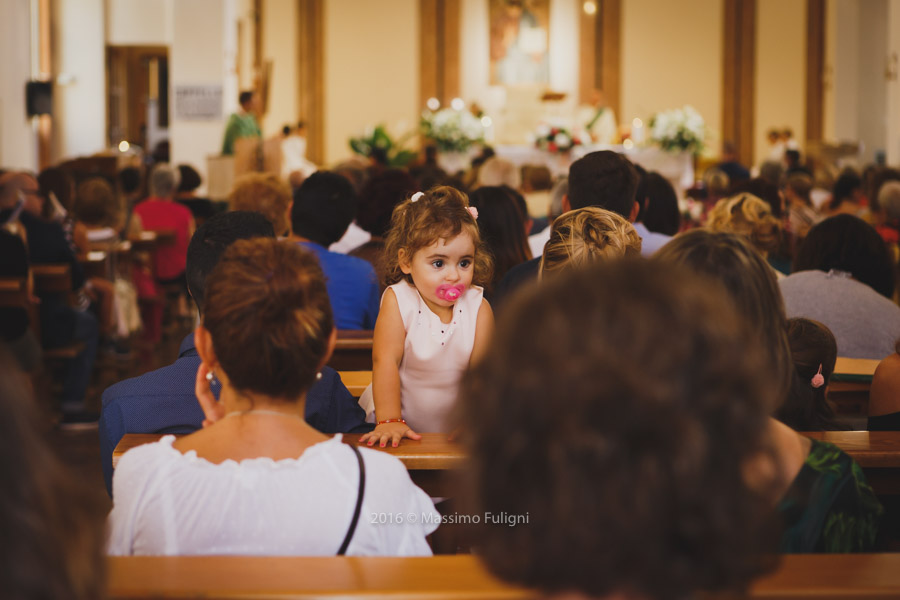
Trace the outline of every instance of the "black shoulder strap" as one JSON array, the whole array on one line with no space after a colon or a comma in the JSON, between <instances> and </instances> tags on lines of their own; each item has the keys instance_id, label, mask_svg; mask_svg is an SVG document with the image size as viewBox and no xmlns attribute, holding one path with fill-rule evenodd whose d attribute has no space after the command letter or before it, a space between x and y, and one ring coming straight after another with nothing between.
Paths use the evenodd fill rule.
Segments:
<instances>
[{"instance_id":1,"label":"black shoulder strap","mask_svg":"<svg viewBox=\"0 0 900 600\"><path fill-rule=\"evenodd\" d=\"M343 541L337 553L339 555L344 555L352 539L359 520L365 491L365 465L361 454L354 444L350 444L349 446L355 454L359 465L359 480L357 500L353 516L350 525Z\"/></svg>"}]
</instances>

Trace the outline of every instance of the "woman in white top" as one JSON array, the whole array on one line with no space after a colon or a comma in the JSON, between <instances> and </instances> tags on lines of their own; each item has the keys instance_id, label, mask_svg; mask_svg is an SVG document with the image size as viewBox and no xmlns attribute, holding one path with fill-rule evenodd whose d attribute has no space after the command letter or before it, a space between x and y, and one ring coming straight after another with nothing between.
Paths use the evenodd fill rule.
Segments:
<instances>
[{"instance_id":1,"label":"woman in white top","mask_svg":"<svg viewBox=\"0 0 900 600\"><path fill-rule=\"evenodd\" d=\"M296 246L269 239L241 240L231 246L208 278L202 322L194 338L202 363L197 374L196 394L206 416L203 430L176 440L173 436L131 450L120 459L113 482L114 505L110 518L110 555L254 554L261 555L431 555L425 536L434 530L441 519L426 494L414 485L400 461L383 453L342 443L339 435L331 439L315 430L303 420L305 395L333 350L336 336L323 275L314 256ZM209 386L222 385L217 402Z\"/></svg>"}]
</instances>

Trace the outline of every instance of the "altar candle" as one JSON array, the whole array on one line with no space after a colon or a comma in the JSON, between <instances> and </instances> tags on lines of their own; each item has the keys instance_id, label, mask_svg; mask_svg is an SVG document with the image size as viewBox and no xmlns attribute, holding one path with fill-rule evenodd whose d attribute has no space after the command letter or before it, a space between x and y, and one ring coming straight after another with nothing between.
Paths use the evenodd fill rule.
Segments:
<instances>
[{"instance_id":1,"label":"altar candle","mask_svg":"<svg viewBox=\"0 0 900 600\"><path fill-rule=\"evenodd\" d=\"M644 138L644 129L642 121L640 118L633 118L632 125L631 138L636 145L642 142Z\"/></svg>"}]
</instances>

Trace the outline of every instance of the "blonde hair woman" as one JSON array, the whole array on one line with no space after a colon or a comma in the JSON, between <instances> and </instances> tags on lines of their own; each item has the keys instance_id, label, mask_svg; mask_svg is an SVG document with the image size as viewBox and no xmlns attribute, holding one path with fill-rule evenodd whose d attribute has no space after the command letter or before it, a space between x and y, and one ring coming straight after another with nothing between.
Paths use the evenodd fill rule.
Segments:
<instances>
[{"instance_id":1,"label":"blonde hair woman","mask_svg":"<svg viewBox=\"0 0 900 600\"><path fill-rule=\"evenodd\" d=\"M566 212L554 221L549 239L544 248L540 272L542 278L567 269L605 260L629 256L639 256L641 252L641 239L630 222L616 213L600 208L592 206Z\"/></svg>"},{"instance_id":2,"label":"blonde hair woman","mask_svg":"<svg viewBox=\"0 0 900 600\"><path fill-rule=\"evenodd\" d=\"M709 213L706 226L710 230L716 232L725 232L737 234L748 240L751 244L763 257L767 257L769 253L777 249L781 238L782 228L778 219L772 214L770 206L764 201L755 195L747 193L741 193L719 201Z\"/></svg>"}]
</instances>

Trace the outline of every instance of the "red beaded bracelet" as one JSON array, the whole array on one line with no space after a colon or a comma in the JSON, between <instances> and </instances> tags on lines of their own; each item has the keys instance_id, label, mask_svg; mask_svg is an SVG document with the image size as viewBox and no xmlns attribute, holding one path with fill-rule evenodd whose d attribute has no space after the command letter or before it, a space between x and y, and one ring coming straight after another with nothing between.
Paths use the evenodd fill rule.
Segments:
<instances>
[{"instance_id":1,"label":"red beaded bracelet","mask_svg":"<svg viewBox=\"0 0 900 600\"><path fill-rule=\"evenodd\" d=\"M401 418L396 418L394 419L387 419L380 421L377 422L377 426L378 425L393 423L397 422L401 423L406 424L406 423L405 419Z\"/></svg>"}]
</instances>

